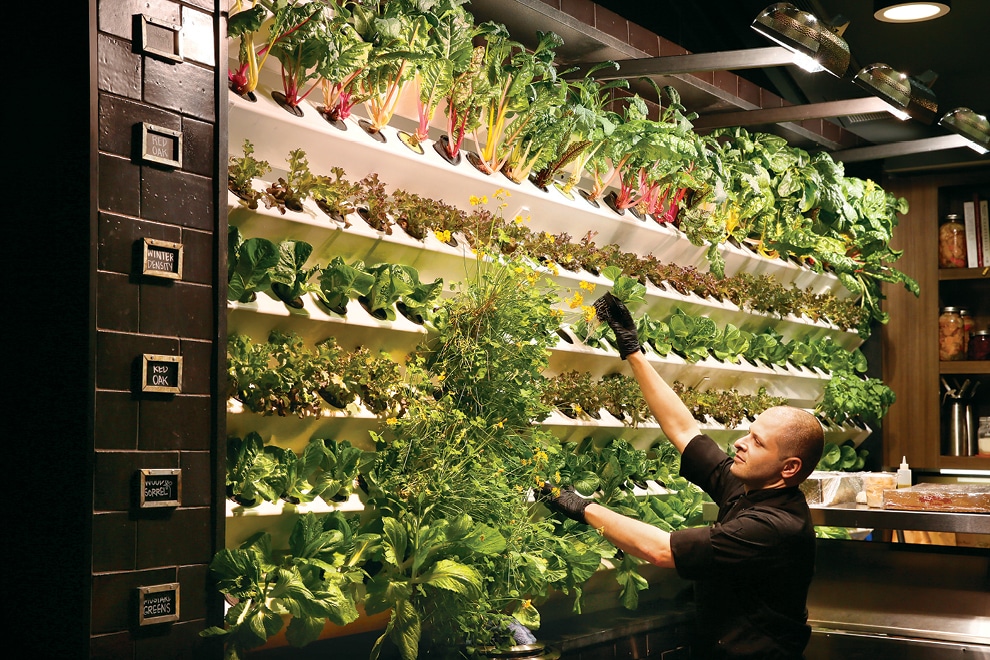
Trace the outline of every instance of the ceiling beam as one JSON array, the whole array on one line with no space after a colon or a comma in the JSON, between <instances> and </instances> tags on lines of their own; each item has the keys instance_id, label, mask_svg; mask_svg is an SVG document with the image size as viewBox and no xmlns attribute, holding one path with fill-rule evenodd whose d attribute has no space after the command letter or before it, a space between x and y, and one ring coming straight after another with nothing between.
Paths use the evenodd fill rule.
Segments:
<instances>
[{"instance_id":1,"label":"ceiling beam","mask_svg":"<svg viewBox=\"0 0 990 660\"><path fill-rule=\"evenodd\" d=\"M601 69L594 74L594 79L605 80L634 77L655 77L711 71L736 70L795 64L793 51L779 46L768 47L706 53L631 59L617 61L618 68ZM566 75L567 79L583 78L590 67L584 64L578 70Z\"/></svg>"},{"instance_id":2,"label":"ceiling beam","mask_svg":"<svg viewBox=\"0 0 990 660\"><path fill-rule=\"evenodd\" d=\"M967 139L959 135L946 135L934 137L865 147L855 148L833 152L830 154L834 160L845 162L856 162L889 158L913 154L939 151L963 147L968 147L970 143Z\"/></svg>"},{"instance_id":3,"label":"ceiling beam","mask_svg":"<svg viewBox=\"0 0 990 660\"><path fill-rule=\"evenodd\" d=\"M813 119L819 119L889 111L890 107L887 103L876 97L861 98L801 105L795 105L755 110L727 112L711 114L696 118L692 123L695 129L711 129L732 126L751 126L773 124L784 122L796 122Z\"/></svg>"}]
</instances>

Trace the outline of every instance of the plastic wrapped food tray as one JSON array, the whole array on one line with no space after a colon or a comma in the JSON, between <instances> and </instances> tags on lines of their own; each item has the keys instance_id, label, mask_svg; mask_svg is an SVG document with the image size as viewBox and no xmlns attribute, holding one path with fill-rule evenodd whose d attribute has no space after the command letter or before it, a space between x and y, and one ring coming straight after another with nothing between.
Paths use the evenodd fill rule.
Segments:
<instances>
[{"instance_id":1,"label":"plastic wrapped food tray","mask_svg":"<svg viewBox=\"0 0 990 660\"><path fill-rule=\"evenodd\" d=\"M805 495L809 505L815 505L830 506L844 503L855 502L859 492L863 491L863 473L857 472L823 471L815 471L799 486Z\"/></svg>"},{"instance_id":2,"label":"plastic wrapped food tray","mask_svg":"<svg viewBox=\"0 0 990 660\"><path fill-rule=\"evenodd\" d=\"M990 513L990 485L968 484L944 484L922 483L911 487L884 491L884 509L949 512Z\"/></svg>"}]
</instances>

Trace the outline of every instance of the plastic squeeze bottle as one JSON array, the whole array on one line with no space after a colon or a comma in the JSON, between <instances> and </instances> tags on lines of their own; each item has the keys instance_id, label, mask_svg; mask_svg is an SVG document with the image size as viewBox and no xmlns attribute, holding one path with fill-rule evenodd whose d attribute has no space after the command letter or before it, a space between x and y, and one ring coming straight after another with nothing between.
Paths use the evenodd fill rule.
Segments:
<instances>
[{"instance_id":1,"label":"plastic squeeze bottle","mask_svg":"<svg viewBox=\"0 0 990 660\"><path fill-rule=\"evenodd\" d=\"M900 465L896 473L896 489L912 487L912 473L906 460L906 456L904 456Z\"/></svg>"}]
</instances>

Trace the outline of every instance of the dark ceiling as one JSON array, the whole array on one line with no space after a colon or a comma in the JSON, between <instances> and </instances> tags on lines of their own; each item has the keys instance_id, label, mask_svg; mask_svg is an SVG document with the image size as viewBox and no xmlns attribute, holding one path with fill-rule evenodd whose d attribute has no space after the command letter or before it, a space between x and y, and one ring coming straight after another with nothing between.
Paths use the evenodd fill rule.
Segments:
<instances>
[{"instance_id":1,"label":"dark ceiling","mask_svg":"<svg viewBox=\"0 0 990 660\"><path fill-rule=\"evenodd\" d=\"M852 54L850 70L842 80L828 73L808 74L794 66L741 70L735 73L777 94L793 104L845 100L868 95L850 80L857 70L869 64L883 63L917 78L929 70L938 75L931 87L938 101L938 116L961 105L986 116L990 111L990 0L953 0L950 13L933 21L898 25L875 20L871 0L794 0L790 3L828 22L842 15L849 23L843 34ZM759 0L595 0L599 4L697 54L774 45L750 27L754 18L772 1ZM946 129L912 120L899 121L883 113L853 117L831 119L872 145L946 135ZM900 157L908 163L982 162L988 158L964 148L951 150L955 154L928 154L920 158Z\"/></svg>"}]
</instances>

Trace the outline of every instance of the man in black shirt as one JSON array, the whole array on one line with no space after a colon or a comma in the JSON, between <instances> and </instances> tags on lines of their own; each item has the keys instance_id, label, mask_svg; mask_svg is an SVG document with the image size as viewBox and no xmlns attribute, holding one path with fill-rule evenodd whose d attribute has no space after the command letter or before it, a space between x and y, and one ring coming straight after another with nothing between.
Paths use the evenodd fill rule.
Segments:
<instances>
[{"instance_id":1,"label":"man in black shirt","mask_svg":"<svg viewBox=\"0 0 990 660\"><path fill-rule=\"evenodd\" d=\"M811 633L807 621L806 599L814 569L815 535L807 503L798 485L811 473L822 455L824 437L820 422L809 412L784 405L766 410L752 424L748 434L734 443L736 454L731 459L704 433L685 405L644 357L630 313L621 302L608 293L594 304L600 320L609 324L615 333L621 358L627 360L663 433L682 454L680 474L703 489L720 507L714 526L684 529L669 533L596 504L566 487L558 493L545 490L550 507L594 527L617 548L659 566L674 568L684 578L694 580L700 634L694 658L800 659Z\"/></svg>"}]
</instances>

